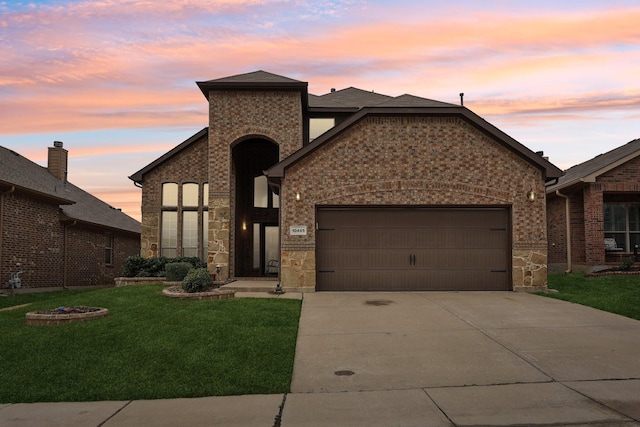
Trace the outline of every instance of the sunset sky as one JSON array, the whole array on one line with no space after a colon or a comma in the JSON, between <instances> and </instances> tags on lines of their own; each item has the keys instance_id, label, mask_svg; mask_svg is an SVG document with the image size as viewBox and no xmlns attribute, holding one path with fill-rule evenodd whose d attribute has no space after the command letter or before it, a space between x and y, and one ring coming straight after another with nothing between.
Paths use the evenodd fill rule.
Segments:
<instances>
[{"instance_id":1,"label":"sunset sky","mask_svg":"<svg viewBox=\"0 0 640 427\"><path fill-rule=\"evenodd\" d=\"M393 96L408 94L459 104L459 92L465 92L464 105L534 151L542 151L562 170L640 137L640 1L545 0L445 1L415 0L101 0L0 1L0 144L44 166L48 147L57 139L69 150L69 181L140 220L140 191L126 178L207 125L207 102L194 82L261 70L308 82L309 92L318 95L352 86Z\"/></svg>"}]
</instances>

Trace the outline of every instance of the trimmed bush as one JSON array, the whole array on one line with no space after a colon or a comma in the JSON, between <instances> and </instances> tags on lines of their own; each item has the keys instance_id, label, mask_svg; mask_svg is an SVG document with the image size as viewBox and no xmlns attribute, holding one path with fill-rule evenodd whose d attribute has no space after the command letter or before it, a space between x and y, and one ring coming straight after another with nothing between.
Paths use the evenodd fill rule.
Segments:
<instances>
[{"instance_id":1,"label":"trimmed bush","mask_svg":"<svg viewBox=\"0 0 640 427\"><path fill-rule=\"evenodd\" d=\"M205 268L197 268L189 270L187 274L182 283L182 288L186 293L202 292L213 286L213 282L209 271Z\"/></svg>"},{"instance_id":2,"label":"trimmed bush","mask_svg":"<svg viewBox=\"0 0 640 427\"><path fill-rule=\"evenodd\" d=\"M175 262L166 264L165 268L167 281L182 281L190 270L195 267L191 263L187 262Z\"/></svg>"},{"instance_id":3,"label":"trimmed bush","mask_svg":"<svg viewBox=\"0 0 640 427\"><path fill-rule=\"evenodd\" d=\"M198 257L181 257L177 258L157 257L145 258L139 255L127 257L124 263L124 277L162 277L166 275L166 265L170 263L185 262L190 263L193 268L206 268L206 262L202 262Z\"/></svg>"}]
</instances>

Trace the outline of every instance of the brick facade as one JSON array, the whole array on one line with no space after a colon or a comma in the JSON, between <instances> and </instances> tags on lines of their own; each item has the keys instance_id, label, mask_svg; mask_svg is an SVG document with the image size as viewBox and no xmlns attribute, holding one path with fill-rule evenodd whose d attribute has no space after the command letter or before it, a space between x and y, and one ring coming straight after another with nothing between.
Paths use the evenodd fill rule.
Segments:
<instances>
[{"instance_id":1,"label":"brick facade","mask_svg":"<svg viewBox=\"0 0 640 427\"><path fill-rule=\"evenodd\" d=\"M316 155L305 158L289 169L282 187L281 202L282 208L282 285L310 287L315 286L315 210L318 205L447 205L510 206L512 219L513 263L512 275L514 288L542 288L546 286L546 263L547 251L544 188L541 172L459 118L415 117L369 117L320 149ZM288 236L289 225L308 224L308 236ZM527 201L527 193L532 188L538 196L534 202ZM296 202L295 193L301 193L301 200Z\"/></svg>"},{"instance_id":2,"label":"brick facade","mask_svg":"<svg viewBox=\"0 0 640 427\"><path fill-rule=\"evenodd\" d=\"M211 270L219 265L221 269L220 280L226 280L234 269L233 257L235 241L235 229L229 225L235 223L235 193L234 189L235 177L231 167L231 148L236 144L250 138L259 138L276 143L279 148L279 159L283 159L302 147L303 129L302 107L300 93L292 91L215 91L210 94L209 168L210 192L210 213L209 254L208 261Z\"/></svg>"}]
</instances>

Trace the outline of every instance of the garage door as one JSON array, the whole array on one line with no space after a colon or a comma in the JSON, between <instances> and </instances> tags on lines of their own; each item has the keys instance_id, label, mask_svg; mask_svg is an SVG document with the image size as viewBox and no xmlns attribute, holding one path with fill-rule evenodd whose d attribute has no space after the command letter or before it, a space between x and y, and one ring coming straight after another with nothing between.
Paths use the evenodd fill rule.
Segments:
<instances>
[{"instance_id":1,"label":"garage door","mask_svg":"<svg viewBox=\"0 0 640 427\"><path fill-rule=\"evenodd\" d=\"M317 212L317 290L338 291L463 290L510 290L510 247L509 212L507 208L457 208L453 209L417 208L320 208Z\"/></svg>"}]
</instances>

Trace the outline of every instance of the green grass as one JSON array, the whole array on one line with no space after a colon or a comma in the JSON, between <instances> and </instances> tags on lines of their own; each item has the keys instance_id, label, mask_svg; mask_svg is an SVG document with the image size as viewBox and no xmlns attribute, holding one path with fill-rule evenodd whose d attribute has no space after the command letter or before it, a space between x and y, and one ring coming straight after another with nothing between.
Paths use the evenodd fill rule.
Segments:
<instances>
[{"instance_id":1,"label":"green grass","mask_svg":"<svg viewBox=\"0 0 640 427\"><path fill-rule=\"evenodd\" d=\"M640 320L640 276L627 275L611 276L606 276L587 278L581 273L573 273L569 274L557 274L549 275L549 288L558 290L558 293L543 293L544 296L560 299L596 308L602 310L618 314L635 319Z\"/></svg>"},{"instance_id":2,"label":"green grass","mask_svg":"<svg viewBox=\"0 0 640 427\"><path fill-rule=\"evenodd\" d=\"M81 291L71 291L18 295L0 299L3 306L31 303L28 307L0 312L0 352L2 363L0 370L0 403L57 401L129 400L289 392L301 304L298 300L242 298L218 301L188 301L169 298L161 294L162 286L148 285ZM25 312L54 308L61 306L85 305L109 308L109 315L102 319L56 326L26 326Z\"/></svg>"}]
</instances>

